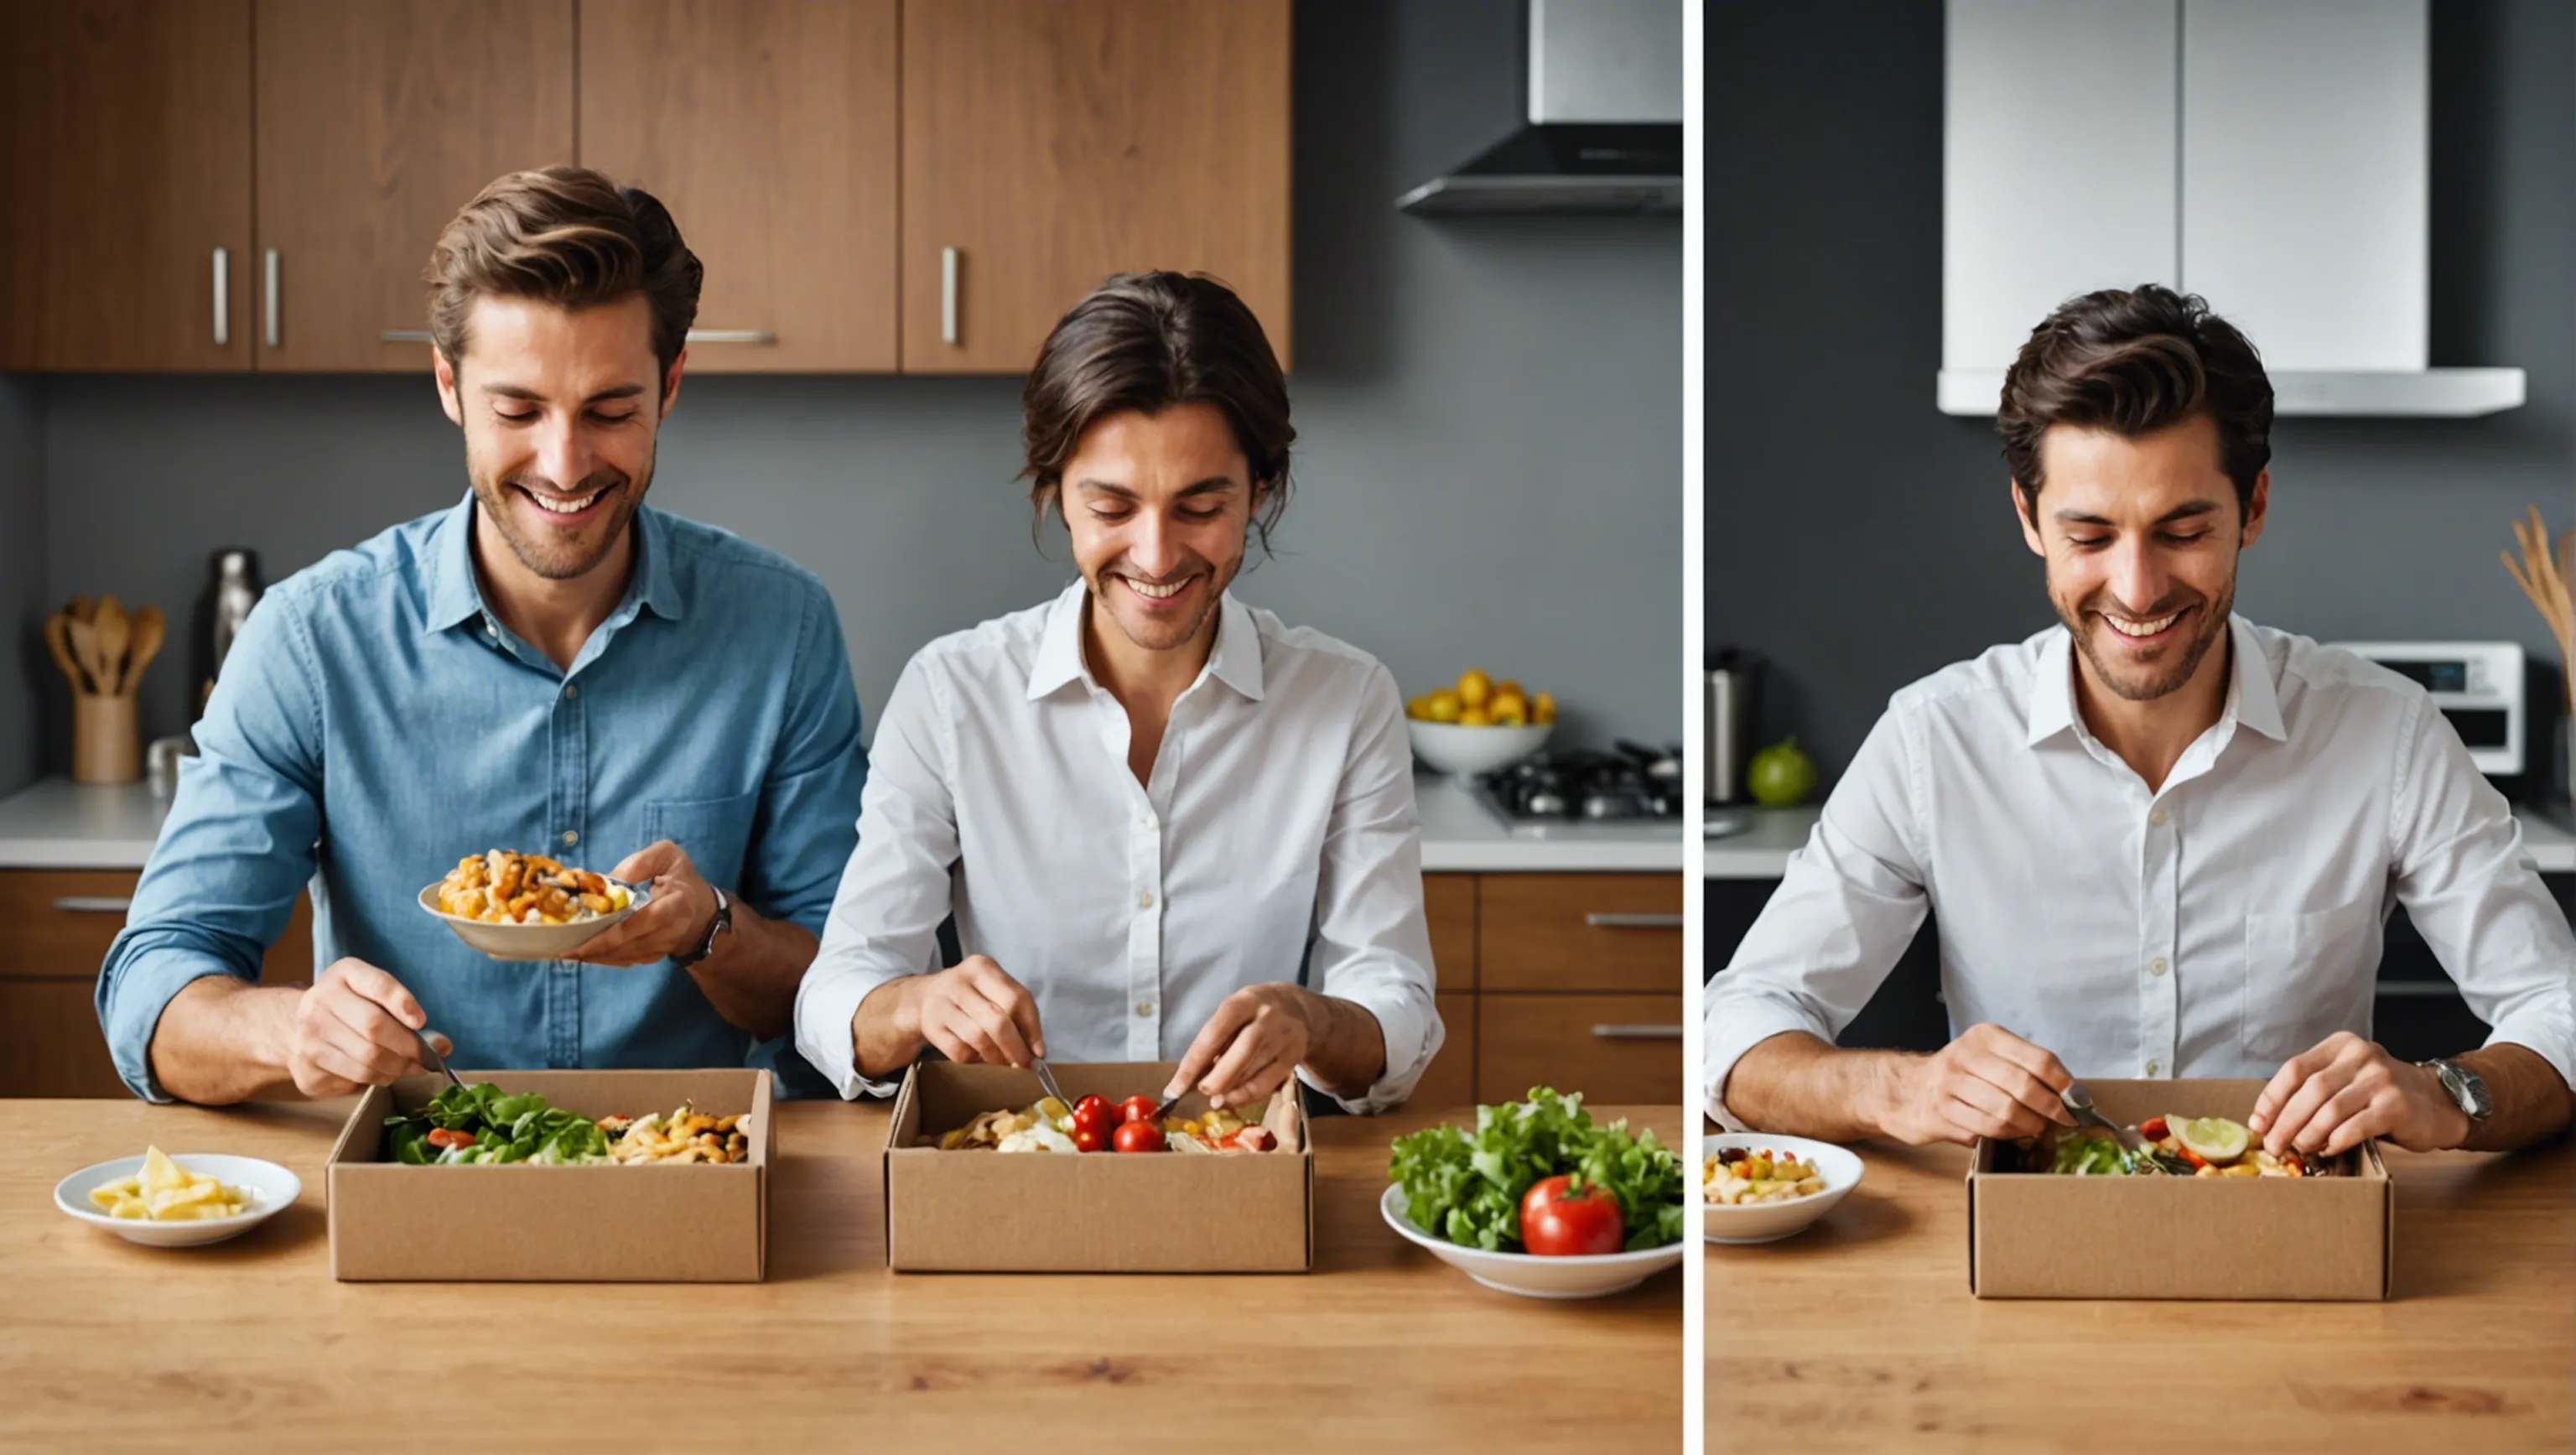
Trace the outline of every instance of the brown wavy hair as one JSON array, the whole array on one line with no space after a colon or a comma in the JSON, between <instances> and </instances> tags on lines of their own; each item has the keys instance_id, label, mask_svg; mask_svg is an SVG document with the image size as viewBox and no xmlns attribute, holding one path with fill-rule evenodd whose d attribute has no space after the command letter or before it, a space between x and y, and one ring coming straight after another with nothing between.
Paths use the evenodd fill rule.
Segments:
<instances>
[{"instance_id":1,"label":"brown wavy hair","mask_svg":"<svg viewBox=\"0 0 2576 1455\"><path fill-rule=\"evenodd\" d=\"M2256 349L2238 329L2210 311L2203 298L2151 283L2132 290L2103 290L2071 298L2034 329L2005 377L1996 424L2003 441L2002 452L2029 518L2036 524L2036 501L2044 483L2039 445L2048 428L2058 424L2104 429L2125 437L2145 435L2205 413L2217 428L2221 468L2235 488L2242 516L2271 454L2268 435L2274 418L2274 394Z\"/></svg>"},{"instance_id":2,"label":"brown wavy hair","mask_svg":"<svg viewBox=\"0 0 2576 1455\"><path fill-rule=\"evenodd\" d=\"M1151 415L1181 403L1213 403L1227 416L1256 492L1251 529L1265 550L1290 493L1290 450L1295 437L1282 370L1258 320L1231 288L1207 275L1159 271L1111 275L1063 316L1043 345L1023 387L1024 467L1038 526L1051 506L1061 514L1061 473L1091 424L1129 409Z\"/></svg>"},{"instance_id":3,"label":"brown wavy hair","mask_svg":"<svg viewBox=\"0 0 2576 1455\"><path fill-rule=\"evenodd\" d=\"M466 320L476 297L495 296L533 299L576 311L641 292L648 300L659 392L683 346L697 309L704 271L663 204L642 189L620 187L597 171L568 165L506 174L487 186L442 229L425 270L431 338L452 367L468 345Z\"/></svg>"}]
</instances>

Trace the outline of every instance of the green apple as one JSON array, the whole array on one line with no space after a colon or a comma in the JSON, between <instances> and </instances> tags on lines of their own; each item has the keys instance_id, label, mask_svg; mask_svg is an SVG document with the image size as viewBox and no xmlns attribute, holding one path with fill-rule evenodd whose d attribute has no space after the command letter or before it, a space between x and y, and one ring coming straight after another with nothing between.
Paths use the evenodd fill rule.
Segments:
<instances>
[{"instance_id":1,"label":"green apple","mask_svg":"<svg viewBox=\"0 0 2576 1455\"><path fill-rule=\"evenodd\" d=\"M1777 808L1792 807L1803 801L1816 785L1817 773L1812 760L1799 750L1794 736L1755 753L1748 766L1747 785L1753 798L1763 806Z\"/></svg>"}]
</instances>

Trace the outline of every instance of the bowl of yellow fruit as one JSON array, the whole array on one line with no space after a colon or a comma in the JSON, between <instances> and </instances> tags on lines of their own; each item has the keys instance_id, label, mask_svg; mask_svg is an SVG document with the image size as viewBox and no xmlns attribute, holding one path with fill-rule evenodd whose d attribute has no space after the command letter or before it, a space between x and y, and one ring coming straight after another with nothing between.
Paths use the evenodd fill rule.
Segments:
<instances>
[{"instance_id":1,"label":"bowl of yellow fruit","mask_svg":"<svg viewBox=\"0 0 2576 1455\"><path fill-rule=\"evenodd\" d=\"M219 1154L164 1154L155 1146L139 1157L124 1157L70 1174L56 1188L55 1201L62 1212L137 1243L155 1246L197 1246L230 1239L268 1219L300 1198L301 1180L284 1167L260 1159Z\"/></svg>"},{"instance_id":2,"label":"bowl of yellow fruit","mask_svg":"<svg viewBox=\"0 0 2576 1455\"><path fill-rule=\"evenodd\" d=\"M1456 682L1407 701L1408 730L1416 759L1456 778L1469 779L1512 764L1543 747L1558 715L1555 699L1548 691L1530 692L1515 680L1496 681L1480 669L1468 669Z\"/></svg>"}]
</instances>

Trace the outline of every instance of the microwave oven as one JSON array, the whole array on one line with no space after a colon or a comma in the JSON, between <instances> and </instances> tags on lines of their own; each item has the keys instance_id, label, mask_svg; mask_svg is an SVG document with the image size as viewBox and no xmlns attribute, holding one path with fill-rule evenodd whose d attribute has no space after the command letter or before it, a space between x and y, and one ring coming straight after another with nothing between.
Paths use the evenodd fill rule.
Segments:
<instances>
[{"instance_id":1,"label":"microwave oven","mask_svg":"<svg viewBox=\"0 0 2576 1455\"><path fill-rule=\"evenodd\" d=\"M2349 642L2336 644L2423 685L2459 735L2476 767L2490 776L2513 776L2525 771L2526 727L2525 651L2518 642Z\"/></svg>"}]
</instances>

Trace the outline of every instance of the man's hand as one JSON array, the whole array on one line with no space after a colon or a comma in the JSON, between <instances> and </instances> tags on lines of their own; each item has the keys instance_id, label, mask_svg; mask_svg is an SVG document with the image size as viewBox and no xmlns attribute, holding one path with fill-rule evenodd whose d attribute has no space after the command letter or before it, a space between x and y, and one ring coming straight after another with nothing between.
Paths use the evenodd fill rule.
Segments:
<instances>
[{"instance_id":1,"label":"man's hand","mask_svg":"<svg viewBox=\"0 0 2576 1455\"><path fill-rule=\"evenodd\" d=\"M2276 1157L2289 1149L2334 1157L2375 1136L2412 1151L2434 1151L2460 1146L2468 1137L2472 1124L2430 1070L2399 1060L2378 1045L2347 1031L2336 1033L2283 1065L2259 1096L2248 1127Z\"/></svg>"},{"instance_id":2,"label":"man's hand","mask_svg":"<svg viewBox=\"0 0 2576 1455\"><path fill-rule=\"evenodd\" d=\"M1194 1085L1216 1106L1251 1105L1265 1101L1289 1079L1325 1037L1329 1009L1321 996L1288 983L1261 983L1229 994L1193 1041L1164 1093L1168 1098Z\"/></svg>"},{"instance_id":3,"label":"man's hand","mask_svg":"<svg viewBox=\"0 0 2576 1455\"><path fill-rule=\"evenodd\" d=\"M1972 1146L1977 1138L2020 1139L2038 1136L2049 1122L2071 1127L2076 1123L2059 1096L2074 1080L2055 1055L1993 1024L1978 1024L1929 1057L1903 1059L1878 1120L1887 1134L1913 1145L1944 1141Z\"/></svg>"},{"instance_id":4,"label":"man's hand","mask_svg":"<svg viewBox=\"0 0 2576 1455\"><path fill-rule=\"evenodd\" d=\"M344 958L329 966L299 998L292 1019L286 1060L297 1090L312 1098L344 1095L427 1070L414 1032L425 1024L425 1015L410 992L387 972L354 958ZM445 1036L430 1037L442 1056L453 1048Z\"/></svg>"},{"instance_id":5,"label":"man's hand","mask_svg":"<svg viewBox=\"0 0 2576 1455\"><path fill-rule=\"evenodd\" d=\"M1026 1067L1046 1052L1035 996L987 956L976 955L939 972L892 983L903 995L896 1007L896 1028L913 1039L929 1043L953 1061Z\"/></svg>"},{"instance_id":6,"label":"man's hand","mask_svg":"<svg viewBox=\"0 0 2576 1455\"><path fill-rule=\"evenodd\" d=\"M606 876L632 885L650 885L650 900L626 919L578 947L569 959L596 964L626 966L652 963L700 948L705 942L718 908L714 890L699 874L688 854L672 841L662 839L623 860Z\"/></svg>"}]
</instances>

